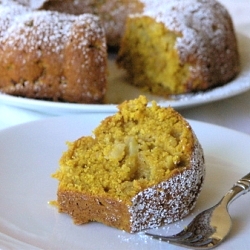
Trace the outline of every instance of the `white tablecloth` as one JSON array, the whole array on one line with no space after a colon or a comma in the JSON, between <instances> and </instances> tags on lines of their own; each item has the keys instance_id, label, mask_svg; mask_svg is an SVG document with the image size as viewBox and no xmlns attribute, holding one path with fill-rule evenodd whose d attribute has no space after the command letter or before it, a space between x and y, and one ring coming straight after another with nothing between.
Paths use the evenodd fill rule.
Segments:
<instances>
[{"instance_id":1,"label":"white tablecloth","mask_svg":"<svg viewBox=\"0 0 250 250\"><path fill-rule=\"evenodd\" d=\"M250 134L250 91L231 98L191 108L180 110L180 113L187 118L219 125ZM40 119L43 119L51 116L47 114L29 111L4 105L0 103L0 129L8 128L8 127ZM228 9L231 14L237 31L250 37L250 0L220 0ZM249 45L249 54L250 52L250 43Z\"/></svg>"}]
</instances>

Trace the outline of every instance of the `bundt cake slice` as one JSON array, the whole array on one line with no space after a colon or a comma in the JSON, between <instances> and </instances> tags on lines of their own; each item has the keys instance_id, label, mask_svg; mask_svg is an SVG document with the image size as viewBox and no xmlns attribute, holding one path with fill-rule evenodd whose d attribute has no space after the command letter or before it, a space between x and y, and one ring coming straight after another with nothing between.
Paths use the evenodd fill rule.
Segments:
<instances>
[{"instance_id":1,"label":"bundt cake slice","mask_svg":"<svg viewBox=\"0 0 250 250\"><path fill-rule=\"evenodd\" d=\"M57 203L59 211L71 215L76 224L80 224L95 221L130 232L135 232L145 229L159 226L179 220L188 214L194 207L202 186L205 172L203 150L188 122L178 113L171 108L162 108L154 102L148 104L145 96L140 96L137 100L126 101L120 105L117 113L103 120L95 130L93 136L84 136L75 141L68 144L68 150L61 156L59 169L52 175L59 181L57 193Z\"/></svg>"}]
</instances>

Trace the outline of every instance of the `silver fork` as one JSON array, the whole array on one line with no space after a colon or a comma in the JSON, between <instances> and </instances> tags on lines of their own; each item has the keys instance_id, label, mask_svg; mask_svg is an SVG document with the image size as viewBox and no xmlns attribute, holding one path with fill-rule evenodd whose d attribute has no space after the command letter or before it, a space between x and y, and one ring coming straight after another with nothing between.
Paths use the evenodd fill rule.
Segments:
<instances>
[{"instance_id":1,"label":"silver fork","mask_svg":"<svg viewBox=\"0 0 250 250\"><path fill-rule=\"evenodd\" d=\"M231 230L232 223L231 218L228 212L228 205L237 198L246 193L250 190L250 172L234 184L233 186L218 203L214 206L202 212L196 216L193 220L184 230L177 234L170 236L163 236L150 233L146 232L145 234L153 237L153 238L168 242L172 244L184 247L195 249L210 249L215 247L223 241Z\"/></svg>"}]
</instances>

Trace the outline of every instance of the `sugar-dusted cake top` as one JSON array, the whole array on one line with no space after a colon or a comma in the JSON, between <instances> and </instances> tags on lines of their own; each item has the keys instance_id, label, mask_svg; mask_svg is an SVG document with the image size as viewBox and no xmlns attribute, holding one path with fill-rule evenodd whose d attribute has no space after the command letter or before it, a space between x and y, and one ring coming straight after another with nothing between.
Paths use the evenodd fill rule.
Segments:
<instances>
[{"instance_id":1,"label":"sugar-dusted cake top","mask_svg":"<svg viewBox=\"0 0 250 250\"><path fill-rule=\"evenodd\" d=\"M98 37L95 40L102 39L104 31L100 25L98 17L90 14L85 14L78 16L71 15L48 11L32 11L31 9L18 5L14 4L10 6L6 5L0 5L0 16L1 14L0 23L1 28L0 31L0 42L6 44L13 45L13 49L17 48L26 50L26 52L31 52L37 50L42 46L46 48L52 48L57 52L61 51L64 47L69 37L74 37L74 33L76 29L82 26L82 36L75 34L75 39L79 40L78 46L86 46L87 42L93 35ZM78 29L76 33L80 33ZM102 45L106 48L105 44Z\"/></svg>"},{"instance_id":2,"label":"sugar-dusted cake top","mask_svg":"<svg viewBox=\"0 0 250 250\"><path fill-rule=\"evenodd\" d=\"M174 31L178 36L176 44L177 48L179 49L181 58L185 60L191 55L198 52L201 57L206 55L207 51L211 44L219 50L224 49L226 40L228 37L228 33L231 33L233 26L231 18L225 7L215 0L171 0L163 1L141 0L144 4L144 11L140 14L131 15L131 17L135 16L149 16L162 23L170 30ZM228 41L229 44L236 39L233 36L232 39ZM231 53L229 49L228 53Z\"/></svg>"}]
</instances>

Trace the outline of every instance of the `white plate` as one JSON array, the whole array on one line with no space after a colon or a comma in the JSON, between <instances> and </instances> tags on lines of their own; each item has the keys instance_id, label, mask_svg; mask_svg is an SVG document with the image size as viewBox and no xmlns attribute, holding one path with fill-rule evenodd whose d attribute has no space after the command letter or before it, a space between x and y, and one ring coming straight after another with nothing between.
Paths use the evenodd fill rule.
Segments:
<instances>
[{"instance_id":1,"label":"white plate","mask_svg":"<svg viewBox=\"0 0 250 250\"><path fill-rule=\"evenodd\" d=\"M0 249L42 249L59 250L77 249L92 250L97 249L108 250L112 249L127 250L141 249L145 250L178 249L178 248L163 242L157 241L146 237L143 233L131 234L96 223L91 223L79 226L74 225L70 217L65 214L60 214L47 202L56 198L57 181L49 176L58 168L58 161L62 153L66 148L65 141L74 140L83 135L89 135L93 129L104 118L104 114L84 114L67 117L52 118L22 125L0 131L0 213ZM167 234L181 230L196 213L212 205L219 200L235 181L250 171L250 160L249 156L250 140L249 136L224 128L194 121L190 122L204 148L206 161L207 173L205 184L195 210L192 214L182 221L159 229ZM250 218L249 214L250 200L250 194L240 198L229 207L233 220L233 228L227 240L218 249L248 249L250 242L249 234L250 228Z\"/></svg>"},{"instance_id":2,"label":"white plate","mask_svg":"<svg viewBox=\"0 0 250 250\"><path fill-rule=\"evenodd\" d=\"M117 68L113 57L109 61L109 69L110 75L108 81L108 91L107 91L105 104L81 104L63 103L38 100L13 96L0 93L0 103L9 105L30 110L37 111L48 114L59 115L65 114L97 112L108 113L115 112L117 104L127 99L133 99L138 97L138 95L143 94L147 96L149 100L156 100L163 106L171 106L177 109L181 109L216 101L234 96L244 92L250 89L250 55L249 51L250 45L250 38L240 34L238 34L239 47L241 59L241 72L234 80L225 85L208 91L191 94L182 95L174 100L168 100L158 96L151 95L127 83L124 71Z\"/></svg>"}]
</instances>

